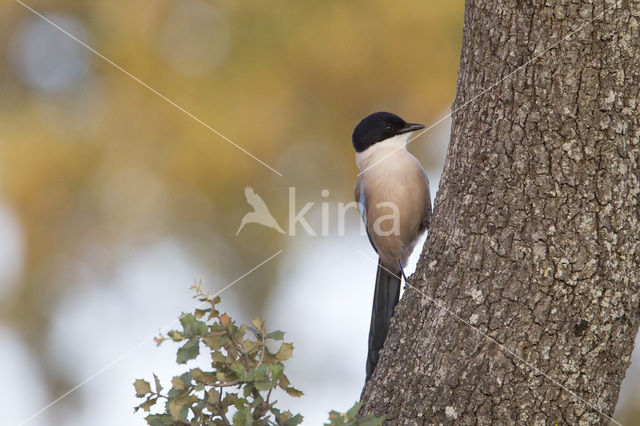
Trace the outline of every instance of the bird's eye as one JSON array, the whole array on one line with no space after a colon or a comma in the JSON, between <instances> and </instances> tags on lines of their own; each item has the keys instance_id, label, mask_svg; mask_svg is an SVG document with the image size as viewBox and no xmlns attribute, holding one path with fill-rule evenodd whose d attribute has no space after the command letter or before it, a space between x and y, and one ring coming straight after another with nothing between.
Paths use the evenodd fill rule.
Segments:
<instances>
[{"instance_id":1,"label":"bird's eye","mask_svg":"<svg viewBox=\"0 0 640 426\"><path fill-rule=\"evenodd\" d=\"M389 125L387 125L385 129L386 131L390 132L392 131L392 127Z\"/></svg>"}]
</instances>

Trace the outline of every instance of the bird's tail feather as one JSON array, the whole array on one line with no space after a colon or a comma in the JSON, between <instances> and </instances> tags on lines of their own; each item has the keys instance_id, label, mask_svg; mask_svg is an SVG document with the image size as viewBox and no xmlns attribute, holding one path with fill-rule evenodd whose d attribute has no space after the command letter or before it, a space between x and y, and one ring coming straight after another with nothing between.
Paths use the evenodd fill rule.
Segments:
<instances>
[{"instance_id":1,"label":"bird's tail feather","mask_svg":"<svg viewBox=\"0 0 640 426\"><path fill-rule=\"evenodd\" d=\"M380 351L386 338L394 308L398 302L399 298L401 281L400 274L395 274L384 268L379 258L377 273L369 335L368 352L366 367L366 376L367 380L371 377L378 361Z\"/></svg>"}]
</instances>

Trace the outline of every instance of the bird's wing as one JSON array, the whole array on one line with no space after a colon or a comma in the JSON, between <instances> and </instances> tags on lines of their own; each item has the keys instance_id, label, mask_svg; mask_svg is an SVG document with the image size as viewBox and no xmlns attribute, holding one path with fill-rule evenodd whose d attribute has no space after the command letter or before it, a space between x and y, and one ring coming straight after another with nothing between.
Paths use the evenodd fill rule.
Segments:
<instances>
[{"instance_id":1,"label":"bird's wing","mask_svg":"<svg viewBox=\"0 0 640 426\"><path fill-rule=\"evenodd\" d=\"M245 187L245 195L248 203L253 207L255 211L264 210L268 210L265 203L259 195L250 187Z\"/></svg>"},{"instance_id":2,"label":"bird's wing","mask_svg":"<svg viewBox=\"0 0 640 426\"><path fill-rule=\"evenodd\" d=\"M366 194L363 175L361 175L357 178L354 190L355 200L366 230L368 238L373 248L377 253L377 249L374 244L368 229L367 212L367 205Z\"/></svg>"},{"instance_id":3,"label":"bird's wing","mask_svg":"<svg viewBox=\"0 0 640 426\"><path fill-rule=\"evenodd\" d=\"M358 210L365 225L367 224L366 205L366 197L364 185L364 180L361 176L357 178L354 190L355 200L357 204Z\"/></svg>"}]
</instances>

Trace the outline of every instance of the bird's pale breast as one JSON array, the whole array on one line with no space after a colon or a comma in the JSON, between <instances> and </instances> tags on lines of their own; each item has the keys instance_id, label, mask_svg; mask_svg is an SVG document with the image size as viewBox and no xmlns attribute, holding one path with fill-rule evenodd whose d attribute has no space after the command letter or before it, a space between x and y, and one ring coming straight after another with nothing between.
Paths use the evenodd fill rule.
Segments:
<instances>
[{"instance_id":1,"label":"bird's pale breast","mask_svg":"<svg viewBox=\"0 0 640 426\"><path fill-rule=\"evenodd\" d=\"M397 269L398 258L405 264L422 232L421 228L428 202L430 203L427 178L418 160L403 148L394 150L384 149L377 149L359 161L360 168L365 171L359 177L356 183L356 201L365 200L366 219L367 229L371 240L386 267ZM378 161L385 156L384 160Z\"/></svg>"}]
</instances>

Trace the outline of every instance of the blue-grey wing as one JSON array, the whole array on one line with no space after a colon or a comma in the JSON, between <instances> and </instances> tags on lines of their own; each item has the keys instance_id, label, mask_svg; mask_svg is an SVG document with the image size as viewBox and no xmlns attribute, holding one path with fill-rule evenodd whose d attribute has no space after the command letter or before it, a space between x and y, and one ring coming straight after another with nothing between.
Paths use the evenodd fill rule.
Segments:
<instances>
[{"instance_id":1,"label":"blue-grey wing","mask_svg":"<svg viewBox=\"0 0 640 426\"><path fill-rule=\"evenodd\" d=\"M370 235L368 226L367 217L367 202L366 197L365 184L364 180L361 175L357 180L354 189L355 196L355 200L357 204L359 212L365 226L368 238L372 246L377 254L377 250Z\"/></svg>"}]
</instances>

